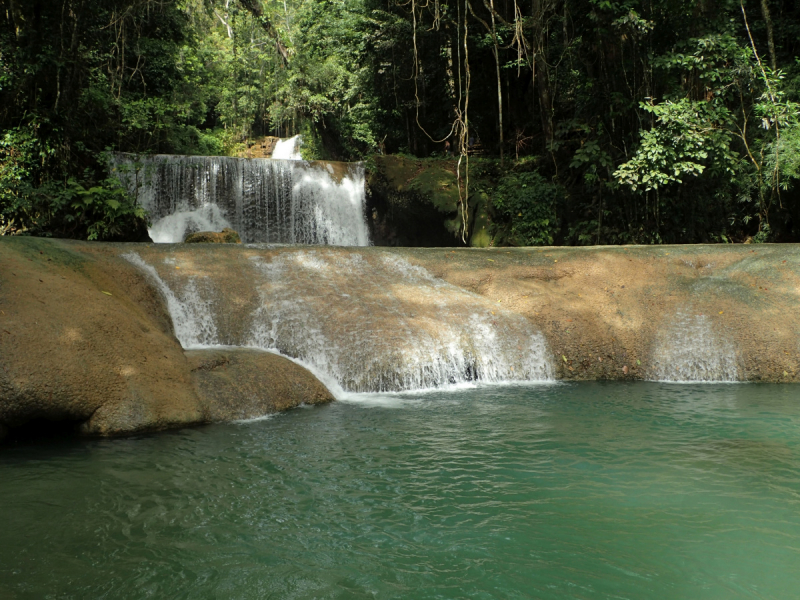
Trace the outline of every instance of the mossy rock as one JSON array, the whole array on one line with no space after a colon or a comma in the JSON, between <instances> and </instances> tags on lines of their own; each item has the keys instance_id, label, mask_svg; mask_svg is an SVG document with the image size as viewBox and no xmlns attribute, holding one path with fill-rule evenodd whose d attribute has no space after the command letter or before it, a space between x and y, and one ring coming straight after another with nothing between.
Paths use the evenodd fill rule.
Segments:
<instances>
[{"instance_id":1,"label":"mossy rock","mask_svg":"<svg viewBox=\"0 0 800 600\"><path fill-rule=\"evenodd\" d=\"M492 226L489 210L489 203L488 198L484 192L479 192L470 198L470 207L472 210L472 231L470 241L470 246L475 247L488 247L493 245Z\"/></svg>"},{"instance_id":2,"label":"mossy rock","mask_svg":"<svg viewBox=\"0 0 800 600\"><path fill-rule=\"evenodd\" d=\"M218 243L241 244L241 238L237 232L229 228L225 228L220 232L196 232L189 235L187 237L184 241L186 243Z\"/></svg>"},{"instance_id":3,"label":"mossy rock","mask_svg":"<svg viewBox=\"0 0 800 600\"><path fill-rule=\"evenodd\" d=\"M439 212L447 214L458 212L459 194L455 169L455 161L449 160L416 159L398 156L381 156L374 159L379 175L385 180L385 184L389 189L399 192L408 192L416 194L432 204Z\"/></svg>"},{"instance_id":4,"label":"mossy rock","mask_svg":"<svg viewBox=\"0 0 800 600\"><path fill-rule=\"evenodd\" d=\"M207 419L211 422L256 418L302 405L317 405L332 402L334 398L330 391L309 371L285 357L259 350L240 348L191 350L185 353L191 369L191 374L195 389L203 404Z\"/></svg>"},{"instance_id":5,"label":"mossy rock","mask_svg":"<svg viewBox=\"0 0 800 600\"><path fill-rule=\"evenodd\" d=\"M452 246L461 244L459 234L462 222L455 160L421 159L404 156L374 156L367 165L368 203L372 239L379 245L424 246Z\"/></svg>"}]
</instances>

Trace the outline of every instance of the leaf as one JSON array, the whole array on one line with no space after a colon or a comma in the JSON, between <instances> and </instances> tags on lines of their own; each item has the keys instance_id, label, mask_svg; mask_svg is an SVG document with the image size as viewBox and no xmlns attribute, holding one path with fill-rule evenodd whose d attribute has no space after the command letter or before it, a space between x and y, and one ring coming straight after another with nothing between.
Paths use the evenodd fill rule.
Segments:
<instances>
[{"instance_id":1,"label":"leaf","mask_svg":"<svg viewBox=\"0 0 800 600\"><path fill-rule=\"evenodd\" d=\"M564 355L562 355L563 360L566 364L568 362L566 356Z\"/></svg>"},{"instance_id":2,"label":"leaf","mask_svg":"<svg viewBox=\"0 0 800 600\"><path fill-rule=\"evenodd\" d=\"M110 296L112 296L112 294L111 293L106 291L102 291L103 294Z\"/></svg>"}]
</instances>

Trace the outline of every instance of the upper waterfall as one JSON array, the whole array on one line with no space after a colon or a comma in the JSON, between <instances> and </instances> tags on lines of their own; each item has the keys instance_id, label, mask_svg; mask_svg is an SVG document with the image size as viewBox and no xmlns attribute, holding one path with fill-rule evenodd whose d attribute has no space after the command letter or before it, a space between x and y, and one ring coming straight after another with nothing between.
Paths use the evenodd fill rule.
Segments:
<instances>
[{"instance_id":1,"label":"upper waterfall","mask_svg":"<svg viewBox=\"0 0 800 600\"><path fill-rule=\"evenodd\" d=\"M272 153L272 159L298 160L302 160L302 157L300 153L300 148L302 145L302 135L297 135L287 139L282 139L278 141Z\"/></svg>"},{"instance_id":2,"label":"upper waterfall","mask_svg":"<svg viewBox=\"0 0 800 600\"><path fill-rule=\"evenodd\" d=\"M151 236L155 242L179 243L190 233L201 230L220 230L225 227L233 227L245 243L265 242L271 243L369 246L369 234L365 218L364 167L359 163L338 163L295 160L249 159L226 157L167 155L144 156L117 154L112 159L114 170L152 219Z\"/></svg>"}]
</instances>

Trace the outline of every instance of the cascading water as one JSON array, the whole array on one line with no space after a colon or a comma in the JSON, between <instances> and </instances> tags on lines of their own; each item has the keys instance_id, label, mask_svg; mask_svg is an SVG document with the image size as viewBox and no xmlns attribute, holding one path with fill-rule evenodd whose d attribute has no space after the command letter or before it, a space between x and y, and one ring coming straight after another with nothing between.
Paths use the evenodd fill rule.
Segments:
<instances>
[{"instance_id":1,"label":"cascading water","mask_svg":"<svg viewBox=\"0 0 800 600\"><path fill-rule=\"evenodd\" d=\"M686 310L680 310L667 328L658 333L653 354L655 380L670 382L738 382L738 372L734 348L732 344L714 332L711 319L707 315L693 314Z\"/></svg>"},{"instance_id":2,"label":"cascading water","mask_svg":"<svg viewBox=\"0 0 800 600\"><path fill-rule=\"evenodd\" d=\"M251 252L233 268L220 269L208 258L191 253L147 264L139 255L126 258L146 270L164 291L175 323L176 334L184 346L203 344L254 347L280 352L334 378L344 390L354 392L398 391L438 387L467 382L536 381L552 380L554 371L544 337L524 317L505 310L482 297L447 283L400 257L387 252L361 252L326 249L305 250L287 249Z\"/></svg>"},{"instance_id":3,"label":"cascading water","mask_svg":"<svg viewBox=\"0 0 800 600\"><path fill-rule=\"evenodd\" d=\"M142 207L148 211L153 222L150 232L154 242L181 243L187 234L201 230L220 230L225 227L233 227L245 243L264 242L271 243L369 246L369 235L365 218L364 169L362 164L312 162L297 160L251 159L221 157L160 155L143 157L118 153L113 159L114 170Z\"/></svg>"},{"instance_id":4,"label":"cascading water","mask_svg":"<svg viewBox=\"0 0 800 600\"><path fill-rule=\"evenodd\" d=\"M222 216L222 212L217 204L207 203L195 210L179 211L159 219L149 230L151 238L155 243L172 243L183 240L188 233L199 231L220 231L227 227L229 228L233 226Z\"/></svg>"},{"instance_id":5,"label":"cascading water","mask_svg":"<svg viewBox=\"0 0 800 600\"><path fill-rule=\"evenodd\" d=\"M300 148L302 144L302 135L297 135L291 138L279 140L273 150L272 155L272 159L298 160L302 160L302 157L300 153Z\"/></svg>"},{"instance_id":6,"label":"cascading water","mask_svg":"<svg viewBox=\"0 0 800 600\"><path fill-rule=\"evenodd\" d=\"M173 323L175 335L184 349L200 348L217 344L217 328L208 302L203 299L198 290L198 282L196 278L189 278L178 292L172 290L159 275L155 268L144 261L138 254L131 252L121 256L147 273L159 288L165 298ZM165 265L175 264L167 259Z\"/></svg>"},{"instance_id":7,"label":"cascading water","mask_svg":"<svg viewBox=\"0 0 800 600\"><path fill-rule=\"evenodd\" d=\"M333 375L345 390L362 392L419 389L472 381L544 380L552 378L545 341L523 317L500 309L487 300L434 277L425 270L391 254L382 254L370 261L360 254L341 255L318 252L298 252L282 255L268 262L255 256L252 262L266 283L260 286L261 306L256 310L248 345L277 349L286 354L300 358Z\"/></svg>"}]
</instances>

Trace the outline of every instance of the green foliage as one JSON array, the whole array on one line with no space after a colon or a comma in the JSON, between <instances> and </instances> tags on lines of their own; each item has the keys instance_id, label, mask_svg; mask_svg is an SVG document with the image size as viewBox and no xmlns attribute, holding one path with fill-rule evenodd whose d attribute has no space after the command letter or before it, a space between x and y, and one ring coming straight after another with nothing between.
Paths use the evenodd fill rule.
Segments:
<instances>
[{"instance_id":1,"label":"green foliage","mask_svg":"<svg viewBox=\"0 0 800 600\"><path fill-rule=\"evenodd\" d=\"M69 233L81 232L80 237L84 237L88 240L113 240L127 237L129 232L138 230L146 219L146 214L143 208L137 205L116 177L110 177L87 189L82 183L72 178L49 199L49 203L55 210L55 218L70 228Z\"/></svg>"},{"instance_id":2,"label":"green foliage","mask_svg":"<svg viewBox=\"0 0 800 600\"><path fill-rule=\"evenodd\" d=\"M537 172L512 173L502 175L490 196L490 201L495 213L507 229L507 243L519 246L552 245L559 228L557 212L558 205L564 196L563 190L548 181Z\"/></svg>"},{"instance_id":3,"label":"green foliage","mask_svg":"<svg viewBox=\"0 0 800 600\"><path fill-rule=\"evenodd\" d=\"M631 160L619 166L614 175L619 182L635 190L650 191L672 184L682 184L685 176L699 176L708 168L714 175L733 174L739 155L730 147L733 136L731 129L733 119L727 107L703 101L695 102L684 98L676 102L669 101L659 104L643 103L642 108L656 117L656 126L648 131L644 131L637 152Z\"/></svg>"},{"instance_id":4,"label":"green foliage","mask_svg":"<svg viewBox=\"0 0 800 600\"><path fill-rule=\"evenodd\" d=\"M535 15L519 3L494 2L494 26L490 3L443 0L431 3L374 0L181 0L164 2L152 0L34 1L10 3L0 15L0 233L31 232L101 238L119 236L124 222L142 223L135 213L105 180L104 150L141 153L236 154L257 136L303 134L305 158L361 160L373 153L403 153L415 158L442 156L456 116L466 117L477 157L471 158L471 182L494 203L485 225L510 243L649 243L800 239L800 127L800 18L792 4L770 0L776 21L766 22L760 1L710 2L575 0L537 2ZM492 163L502 150L507 160L503 169ZM469 67L469 110L464 115L466 93ZM770 56L770 33L775 41L775 56Z\"/></svg>"},{"instance_id":5,"label":"green foliage","mask_svg":"<svg viewBox=\"0 0 800 600\"><path fill-rule=\"evenodd\" d=\"M52 181L34 188L29 188L10 198L6 196L0 216L7 229L4 234L18 234L76 238L89 240L122 241L139 241L147 224L147 216L144 210L130 197L117 178L111 177L94 184L88 176L82 183L71 177L66 183Z\"/></svg>"}]
</instances>

